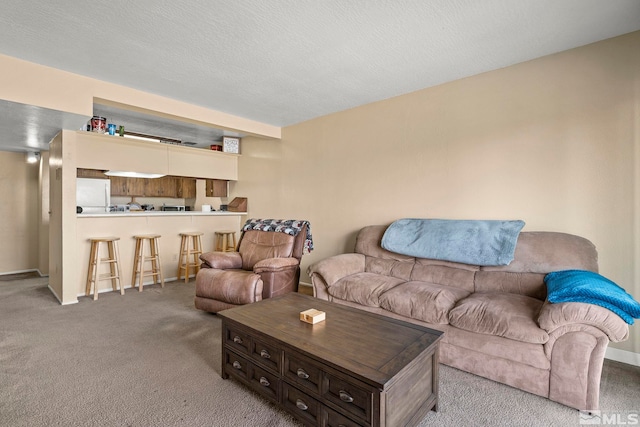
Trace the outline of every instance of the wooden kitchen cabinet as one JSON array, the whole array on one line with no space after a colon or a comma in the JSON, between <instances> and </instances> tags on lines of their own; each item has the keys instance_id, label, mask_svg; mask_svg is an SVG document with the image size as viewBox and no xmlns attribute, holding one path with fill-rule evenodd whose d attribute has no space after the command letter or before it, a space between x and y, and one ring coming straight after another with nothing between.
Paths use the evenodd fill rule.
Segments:
<instances>
[{"instance_id":1,"label":"wooden kitchen cabinet","mask_svg":"<svg viewBox=\"0 0 640 427\"><path fill-rule=\"evenodd\" d=\"M206 179L206 197L227 197L228 193L228 188L227 183L229 182L225 180L211 179Z\"/></svg>"},{"instance_id":2,"label":"wooden kitchen cabinet","mask_svg":"<svg viewBox=\"0 0 640 427\"><path fill-rule=\"evenodd\" d=\"M141 178L127 178L127 195L132 196L137 196L141 197L146 195L147 179Z\"/></svg>"},{"instance_id":3,"label":"wooden kitchen cabinet","mask_svg":"<svg viewBox=\"0 0 640 427\"><path fill-rule=\"evenodd\" d=\"M117 176L106 176L102 170L77 168L77 178L96 178L109 179L111 183L111 196L120 197L162 197L171 198L196 199L196 178L183 176L166 176L154 179L125 177ZM228 197L228 181L220 179L206 179L205 194L208 197Z\"/></svg>"},{"instance_id":4,"label":"wooden kitchen cabinet","mask_svg":"<svg viewBox=\"0 0 640 427\"><path fill-rule=\"evenodd\" d=\"M165 177L147 180L146 190L144 195L147 197L164 197L175 198L177 193L177 178L173 176L165 176Z\"/></svg>"},{"instance_id":5,"label":"wooden kitchen cabinet","mask_svg":"<svg viewBox=\"0 0 640 427\"><path fill-rule=\"evenodd\" d=\"M176 195L178 198L182 198L187 199L196 197L196 178L176 177L176 184L177 190Z\"/></svg>"},{"instance_id":6,"label":"wooden kitchen cabinet","mask_svg":"<svg viewBox=\"0 0 640 427\"><path fill-rule=\"evenodd\" d=\"M146 179L140 178L133 178L112 176L109 177L111 184L111 196L136 196L141 197L146 195Z\"/></svg>"},{"instance_id":7,"label":"wooden kitchen cabinet","mask_svg":"<svg viewBox=\"0 0 640 427\"><path fill-rule=\"evenodd\" d=\"M78 168L77 171L77 178L91 178L108 179L108 177L104 174L102 170L88 169Z\"/></svg>"},{"instance_id":8,"label":"wooden kitchen cabinet","mask_svg":"<svg viewBox=\"0 0 640 427\"><path fill-rule=\"evenodd\" d=\"M110 181L111 191L111 196L127 196L128 184L127 182L128 178L124 177L118 177L113 176L109 177Z\"/></svg>"}]
</instances>

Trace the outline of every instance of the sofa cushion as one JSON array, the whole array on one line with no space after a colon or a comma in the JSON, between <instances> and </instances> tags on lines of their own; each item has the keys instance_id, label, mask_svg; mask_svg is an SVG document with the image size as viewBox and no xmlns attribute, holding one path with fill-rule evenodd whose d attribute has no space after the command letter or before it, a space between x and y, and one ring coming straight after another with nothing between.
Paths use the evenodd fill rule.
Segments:
<instances>
[{"instance_id":1,"label":"sofa cushion","mask_svg":"<svg viewBox=\"0 0 640 427\"><path fill-rule=\"evenodd\" d=\"M480 270L493 271L526 272L537 273L547 273L554 271L569 269L581 269L597 271L598 267L598 256L594 245L587 239L570 234L554 232L520 232L513 260L508 266L483 266Z\"/></svg>"},{"instance_id":2,"label":"sofa cushion","mask_svg":"<svg viewBox=\"0 0 640 427\"><path fill-rule=\"evenodd\" d=\"M444 286L436 284L418 281L409 281L401 284L384 293L379 297L380 307L385 309L391 312L426 322L437 324L448 324L448 314L458 301L468 296L469 292L453 287Z\"/></svg>"},{"instance_id":3,"label":"sofa cushion","mask_svg":"<svg viewBox=\"0 0 640 427\"><path fill-rule=\"evenodd\" d=\"M501 292L519 294L529 296L544 301L546 297L547 290L544 281L545 273L531 273L498 271L490 271L480 270L475 275L475 292Z\"/></svg>"},{"instance_id":4,"label":"sofa cushion","mask_svg":"<svg viewBox=\"0 0 640 427\"><path fill-rule=\"evenodd\" d=\"M381 275L390 276L405 280L410 280L411 273L414 267L414 260L403 260L385 259L367 256L365 256L365 272L373 273Z\"/></svg>"},{"instance_id":5,"label":"sofa cushion","mask_svg":"<svg viewBox=\"0 0 640 427\"><path fill-rule=\"evenodd\" d=\"M460 301L449 313L449 323L458 328L472 332L500 336L523 342L542 344L548 341L549 337L546 331L540 328L536 321L542 306L543 302L537 299L523 295L495 292L490 293L475 293Z\"/></svg>"},{"instance_id":6,"label":"sofa cushion","mask_svg":"<svg viewBox=\"0 0 640 427\"><path fill-rule=\"evenodd\" d=\"M479 269L479 267L450 262L424 259L418 258L411 273L411 280L433 283L463 289L469 292L474 292L474 275Z\"/></svg>"},{"instance_id":7,"label":"sofa cushion","mask_svg":"<svg viewBox=\"0 0 640 427\"><path fill-rule=\"evenodd\" d=\"M403 255L385 250L381 246L381 240L388 226L386 225L376 225L372 226L368 226L361 229L356 238L355 251L357 253L376 258L385 259L391 259L401 261L413 260L414 257Z\"/></svg>"},{"instance_id":8,"label":"sofa cushion","mask_svg":"<svg viewBox=\"0 0 640 427\"><path fill-rule=\"evenodd\" d=\"M401 283L404 283L404 280L388 276L365 272L351 275L338 280L334 285L329 288L330 295L336 298L343 300L357 303L366 306L379 307L379 297L385 292Z\"/></svg>"}]
</instances>

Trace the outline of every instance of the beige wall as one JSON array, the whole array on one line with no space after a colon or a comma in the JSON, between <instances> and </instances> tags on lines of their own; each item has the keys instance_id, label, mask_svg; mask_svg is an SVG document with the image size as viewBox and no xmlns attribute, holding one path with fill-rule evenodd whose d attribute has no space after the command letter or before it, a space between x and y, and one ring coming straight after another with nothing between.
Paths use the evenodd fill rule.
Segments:
<instances>
[{"instance_id":1,"label":"beige wall","mask_svg":"<svg viewBox=\"0 0 640 427\"><path fill-rule=\"evenodd\" d=\"M0 204L0 238L3 243L0 247L0 274L39 269L39 243L38 238L39 216L39 165L26 163L25 153L5 152L0 152L0 193L2 197Z\"/></svg>"},{"instance_id":2,"label":"beige wall","mask_svg":"<svg viewBox=\"0 0 640 427\"><path fill-rule=\"evenodd\" d=\"M39 212L38 225L39 257L38 260L40 273L48 276L49 266L49 225L50 217L49 212L50 208L49 204L50 200L49 194L50 190L49 152L41 152L41 159L39 169L39 187L38 214Z\"/></svg>"},{"instance_id":3,"label":"beige wall","mask_svg":"<svg viewBox=\"0 0 640 427\"><path fill-rule=\"evenodd\" d=\"M640 301L640 125L640 32L632 34L301 123L282 129L282 143L244 139L235 193L249 197L249 217L289 217L311 220L316 250L303 258L303 271L312 262L353 249L355 233L364 225L388 223L402 217L493 219L523 219L527 230L550 230L577 234L592 240L599 249L601 273L620 284ZM632 326L630 340L615 347L640 354L640 327Z\"/></svg>"}]
</instances>

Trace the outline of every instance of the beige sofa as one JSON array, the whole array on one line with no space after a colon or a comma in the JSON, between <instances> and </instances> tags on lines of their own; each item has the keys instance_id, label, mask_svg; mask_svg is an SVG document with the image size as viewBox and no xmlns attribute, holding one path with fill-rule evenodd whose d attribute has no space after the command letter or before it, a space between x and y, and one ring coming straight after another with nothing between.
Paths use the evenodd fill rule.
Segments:
<instances>
[{"instance_id":1,"label":"beige sofa","mask_svg":"<svg viewBox=\"0 0 640 427\"><path fill-rule=\"evenodd\" d=\"M533 393L574 408L584 410L598 410L600 377L605 351L609 341L622 341L628 338L628 325L616 314L599 306L580 303L551 304L546 300L546 287L543 280L547 272L570 269L597 271L597 253L593 244L584 238L568 234L551 232L523 232L519 235L513 261L508 266L486 267L411 257L387 251L381 247L381 240L387 226L367 226L358 233L354 253L337 255L311 265L309 271L316 297L438 329L445 332L440 351L441 363Z\"/></svg>"}]
</instances>

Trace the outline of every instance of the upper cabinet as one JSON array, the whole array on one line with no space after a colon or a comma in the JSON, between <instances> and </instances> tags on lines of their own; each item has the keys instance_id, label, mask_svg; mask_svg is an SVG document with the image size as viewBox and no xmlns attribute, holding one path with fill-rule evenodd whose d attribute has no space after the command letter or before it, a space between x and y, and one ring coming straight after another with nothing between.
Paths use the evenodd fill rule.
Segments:
<instances>
[{"instance_id":1,"label":"upper cabinet","mask_svg":"<svg viewBox=\"0 0 640 427\"><path fill-rule=\"evenodd\" d=\"M196 198L196 179L192 178L178 177L176 182L177 196L179 198L189 199L192 198Z\"/></svg>"},{"instance_id":2,"label":"upper cabinet","mask_svg":"<svg viewBox=\"0 0 640 427\"><path fill-rule=\"evenodd\" d=\"M168 174L168 156L165 144L140 141L113 136L104 135L88 132L79 131L75 133L76 137L77 168L126 171L132 171L144 173L153 173Z\"/></svg>"},{"instance_id":3,"label":"upper cabinet","mask_svg":"<svg viewBox=\"0 0 640 427\"><path fill-rule=\"evenodd\" d=\"M142 172L197 178L229 180L237 180L238 174L238 155L202 149L152 142L140 141L114 136L102 135L89 132L78 131L74 134L76 138L77 168Z\"/></svg>"},{"instance_id":4,"label":"upper cabinet","mask_svg":"<svg viewBox=\"0 0 640 427\"><path fill-rule=\"evenodd\" d=\"M206 180L205 191L207 197L227 197L228 189L228 181L223 180L211 179Z\"/></svg>"},{"instance_id":5,"label":"upper cabinet","mask_svg":"<svg viewBox=\"0 0 640 427\"><path fill-rule=\"evenodd\" d=\"M178 146L176 145L167 145L168 155L168 166L169 174L173 175L186 176L200 178L208 178L228 180L237 180L238 170L238 155L209 150Z\"/></svg>"},{"instance_id":6,"label":"upper cabinet","mask_svg":"<svg viewBox=\"0 0 640 427\"><path fill-rule=\"evenodd\" d=\"M148 197L168 197L173 198L177 197L177 188L176 183L179 178L171 176L165 176L165 177L153 179L147 179L146 185L145 196Z\"/></svg>"}]
</instances>

